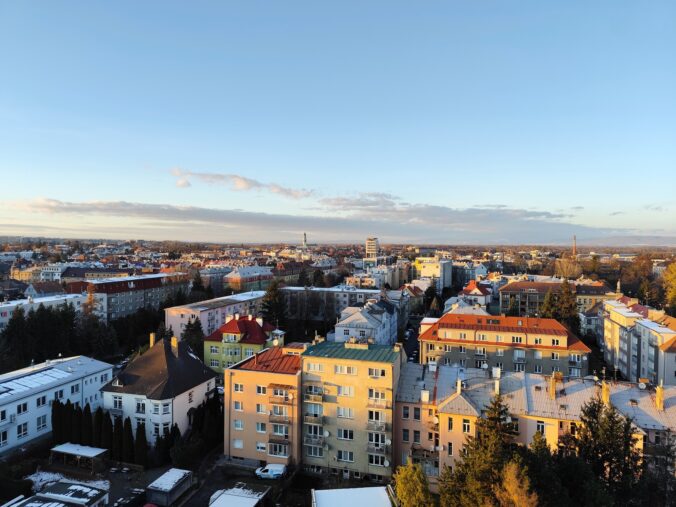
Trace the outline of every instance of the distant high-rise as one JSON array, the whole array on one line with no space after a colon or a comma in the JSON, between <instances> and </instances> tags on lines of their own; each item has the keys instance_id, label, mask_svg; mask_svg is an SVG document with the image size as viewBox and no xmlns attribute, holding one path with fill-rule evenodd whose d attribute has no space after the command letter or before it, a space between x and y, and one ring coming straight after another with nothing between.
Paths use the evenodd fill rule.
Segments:
<instances>
[{"instance_id":1,"label":"distant high-rise","mask_svg":"<svg viewBox=\"0 0 676 507\"><path fill-rule=\"evenodd\" d=\"M365 249L365 258L370 259L375 259L378 257L379 249L379 245L378 238L374 237L366 238Z\"/></svg>"},{"instance_id":2,"label":"distant high-rise","mask_svg":"<svg viewBox=\"0 0 676 507\"><path fill-rule=\"evenodd\" d=\"M304 231L303 236L303 242L302 246L305 250L307 247L307 235Z\"/></svg>"}]
</instances>

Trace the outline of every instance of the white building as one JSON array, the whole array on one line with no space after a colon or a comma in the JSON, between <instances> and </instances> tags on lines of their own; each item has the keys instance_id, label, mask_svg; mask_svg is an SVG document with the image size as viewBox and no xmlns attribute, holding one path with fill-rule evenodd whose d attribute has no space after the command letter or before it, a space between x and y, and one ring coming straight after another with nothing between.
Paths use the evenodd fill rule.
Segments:
<instances>
[{"instance_id":1,"label":"white building","mask_svg":"<svg viewBox=\"0 0 676 507\"><path fill-rule=\"evenodd\" d=\"M393 345L397 340L397 311L394 304L382 299L378 301L369 300L364 307L348 307L341 312L341 316L335 327L335 341L344 342L354 339L359 341L371 339L377 345Z\"/></svg>"},{"instance_id":2,"label":"white building","mask_svg":"<svg viewBox=\"0 0 676 507\"><path fill-rule=\"evenodd\" d=\"M436 257L417 257L413 264L415 271L416 278L429 278L435 281L437 291L441 293L444 288L452 287L453 262L449 260Z\"/></svg>"},{"instance_id":3,"label":"white building","mask_svg":"<svg viewBox=\"0 0 676 507\"><path fill-rule=\"evenodd\" d=\"M171 328L176 335L180 337L188 322L200 319L205 336L209 335L221 326L226 323L227 318L236 314L245 315L256 315L260 313L262 301L265 291L251 291L198 302L165 309L165 325L167 329Z\"/></svg>"},{"instance_id":4,"label":"white building","mask_svg":"<svg viewBox=\"0 0 676 507\"><path fill-rule=\"evenodd\" d=\"M40 273L40 281L61 281L61 275L66 269L67 265L62 263L58 263L56 264L52 264L42 267Z\"/></svg>"},{"instance_id":5,"label":"white building","mask_svg":"<svg viewBox=\"0 0 676 507\"><path fill-rule=\"evenodd\" d=\"M370 259L376 259L379 254L379 242L377 237L370 237L366 239L365 248L365 258Z\"/></svg>"},{"instance_id":6,"label":"white building","mask_svg":"<svg viewBox=\"0 0 676 507\"><path fill-rule=\"evenodd\" d=\"M0 455L8 454L38 438L48 435L51 431L51 404L56 398L65 404L69 399L71 403L83 407L88 403L93 411L100 406L102 401L100 390L112 377L112 365L83 356L77 356L69 358L47 361L43 363L0 375Z\"/></svg>"},{"instance_id":7,"label":"white building","mask_svg":"<svg viewBox=\"0 0 676 507\"><path fill-rule=\"evenodd\" d=\"M82 311L82 305L86 303L87 299L87 295L75 294L65 294L38 298L30 298L0 303L0 331L5 328L7 324L18 307L21 307L26 314L31 310L37 310L40 304L47 308L54 308L66 304L72 304L75 310L78 312Z\"/></svg>"},{"instance_id":8,"label":"white building","mask_svg":"<svg viewBox=\"0 0 676 507\"><path fill-rule=\"evenodd\" d=\"M177 425L183 435L189 427L191 410L196 408L214 394L216 374L191 352L186 343L179 342L177 338L155 342L153 333L151 335L150 348L143 354L137 357L109 383L102 388L103 406L113 417L130 418L135 432L140 423L145 424L147 441L152 445L158 435L169 433L173 424Z\"/></svg>"}]
</instances>

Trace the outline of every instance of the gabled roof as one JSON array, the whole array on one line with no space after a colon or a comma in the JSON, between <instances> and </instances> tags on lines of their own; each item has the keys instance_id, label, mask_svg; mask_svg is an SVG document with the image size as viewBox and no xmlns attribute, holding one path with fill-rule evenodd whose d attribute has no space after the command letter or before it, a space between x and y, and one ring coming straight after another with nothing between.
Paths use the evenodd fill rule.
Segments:
<instances>
[{"instance_id":1,"label":"gabled roof","mask_svg":"<svg viewBox=\"0 0 676 507\"><path fill-rule=\"evenodd\" d=\"M221 342L223 338L223 334L233 334L242 335L238 343L264 345L268 340L269 333L276 329L273 325L264 321L262 327L255 318L248 316L241 316L238 318L233 318L227 322L204 339L207 341L216 341Z\"/></svg>"},{"instance_id":2,"label":"gabled roof","mask_svg":"<svg viewBox=\"0 0 676 507\"><path fill-rule=\"evenodd\" d=\"M213 371L209 368L196 356L192 352L186 342L177 342L177 350L173 351L170 340L159 340L148 351L132 360L126 368L115 379L104 386L101 391L117 393L145 395L148 399L162 400L171 399L217 376ZM119 379L120 386L112 385Z\"/></svg>"},{"instance_id":3,"label":"gabled roof","mask_svg":"<svg viewBox=\"0 0 676 507\"><path fill-rule=\"evenodd\" d=\"M468 399L464 392L452 394L448 399L449 400L443 402L439 409L439 412L457 414L477 416L481 416L481 410L476 407L470 399Z\"/></svg>"},{"instance_id":4,"label":"gabled roof","mask_svg":"<svg viewBox=\"0 0 676 507\"><path fill-rule=\"evenodd\" d=\"M477 284L475 280L471 280L468 284L460 293L466 295L476 294L477 292L484 296L490 295L492 293L487 288Z\"/></svg>"}]
</instances>

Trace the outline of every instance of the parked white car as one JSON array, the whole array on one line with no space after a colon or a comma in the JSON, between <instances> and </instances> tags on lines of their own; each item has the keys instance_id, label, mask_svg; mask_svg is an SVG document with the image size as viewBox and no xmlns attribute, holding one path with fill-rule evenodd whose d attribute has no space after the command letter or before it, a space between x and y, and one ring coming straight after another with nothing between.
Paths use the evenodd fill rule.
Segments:
<instances>
[{"instance_id":1,"label":"parked white car","mask_svg":"<svg viewBox=\"0 0 676 507\"><path fill-rule=\"evenodd\" d=\"M283 477L286 473L286 466L281 464L270 464L263 467L256 469L255 473L258 478L265 479L278 479Z\"/></svg>"}]
</instances>

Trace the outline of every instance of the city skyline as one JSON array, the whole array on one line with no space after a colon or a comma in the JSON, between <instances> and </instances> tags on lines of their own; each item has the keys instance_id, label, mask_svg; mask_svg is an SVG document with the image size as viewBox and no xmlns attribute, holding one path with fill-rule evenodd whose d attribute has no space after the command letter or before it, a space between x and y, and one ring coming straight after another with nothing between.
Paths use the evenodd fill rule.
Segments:
<instances>
[{"instance_id":1,"label":"city skyline","mask_svg":"<svg viewBox=\"0 0 676 507\"><path fill-rule=\"evenodd\" d=\"M198 10L176 3L136 5L68 5L6 4L0 7L0 45L7 73L0 86L0 173L6 181L19 174L29 183L0 185L0 235L91 237L227 242L298 241L305 230L317 242L359 241L372 234L386 242L455 244L568 243L575 233L582 244L642 237L635 242L676 244L675 203L676 71L666 63L676 42L676 7L665 1L645 6L604 2L591 7L578 1L552 7L532 2L486 8L454 3L423 10L397 3L345 4L339 7L301 2L275 6L253 2L241 6L206 3Z\"/></svg>"}]
</instances>

